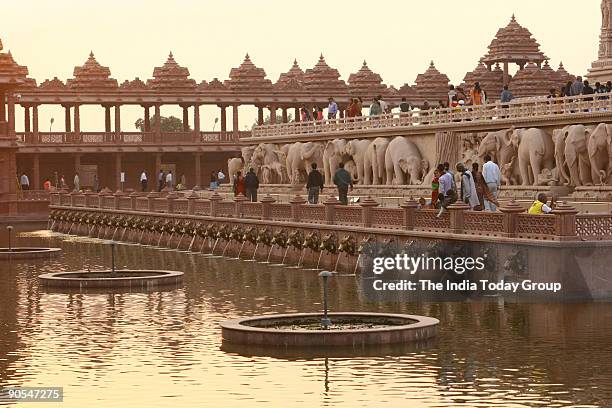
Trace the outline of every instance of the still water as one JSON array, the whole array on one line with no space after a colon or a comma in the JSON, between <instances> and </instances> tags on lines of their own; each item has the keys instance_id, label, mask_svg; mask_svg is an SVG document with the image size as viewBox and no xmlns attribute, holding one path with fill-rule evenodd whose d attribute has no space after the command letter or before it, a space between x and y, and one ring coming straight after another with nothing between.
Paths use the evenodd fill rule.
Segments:
<instances>
[{"instance_id":1,"label":"still water","mask_svg":"<svg viewBox=\"0 0 612 408\"><path fill-rule=\"evenodd\" d=\"M20 245L60 246L65 253L56 259L10 263L0 261L0 386L61 386L65 389L63 407L320 407L532 407L612 407L612 303L566 304L508 304L496 299L488 302L387 304L365 303L355 277L332 278L330 289L332 311L379 311L424 314L441 319L438 339L425 344L350 354L345 352L325 355L314 349L298 355L245 348L222 349L219 321L254 314L320 311L321 286L317 273L136 246L119 245L117 251L118 267L178 270L186 272L183 288L151 293L84 294L47 292L39 286L36 276L44 272L109 267L110 247L102 242L41 232L20 234Z\"/></svg>"}]
</instances>

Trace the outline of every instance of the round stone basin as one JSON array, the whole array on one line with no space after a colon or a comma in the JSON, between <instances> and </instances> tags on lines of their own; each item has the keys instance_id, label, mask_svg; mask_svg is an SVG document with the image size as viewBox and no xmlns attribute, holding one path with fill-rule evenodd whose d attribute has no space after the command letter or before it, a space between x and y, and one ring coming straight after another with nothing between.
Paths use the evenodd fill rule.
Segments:
<instances>
[{"instance_id":1,"label":"round stone basin","mask_svg":"<svg viewBox=\"0 0 612 408\"><path fill-rule=\"evenodd\" d=\"M115 277L111 276L111 271L85 271L63 272L50 273L39 275L40 282L46 286L68 288L72 287L85 288L142 288L149 289L153 287L180 284L183 278L183 272L174 271L152 270L117 270Z\"/></svg>"},{"instance_id":2,"label":"round stone basin","mask_svg":"<svg viewBox=\"0 0 612 408\"><path fill-rule=\"evenodd\" d=\"M329 313L332 324L329 329L323 330L321 326L322 313L269 315L229 320L221 323L223 341L233 344L285 347L325 347L383 345L421 341L436 336L438 320L434 318L413 315L352 312Z\"/></svg>"},{"instance_id":3,"label":"round stone basin","mask_svg":"<svg viewBox=\"0 0 612 408\"><path fill-rule=\"evenodd\" d=\"M47 248L25 247L15 247L10 249L8 248L0 248L0 260L7 259L29 259L44 258L59 254L61 252L61 248Z\"/></svg>"}]
</instances>

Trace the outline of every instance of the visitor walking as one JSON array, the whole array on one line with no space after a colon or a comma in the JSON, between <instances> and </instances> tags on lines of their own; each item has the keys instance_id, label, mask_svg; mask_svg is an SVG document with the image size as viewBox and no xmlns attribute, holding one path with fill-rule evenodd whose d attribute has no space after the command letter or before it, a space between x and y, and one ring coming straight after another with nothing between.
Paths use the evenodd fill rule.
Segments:
<instances>
[{"instance_id":1,"label":"visitor walking","mask_svg":"<svg viewBox=\"0 0 612 408\"><path fill-rule=\"evenodd\" d=\"M243 176L242 175L241 171L238 171L235 176L234 179L233 187L234 195L236 196L241 195L245 196L246 195L245 186L245 180Z\"/></svg>"},{"instance_id":2,"label":"visitor walking","mask_svg":"<svg viewBox=\"0 0 612 408\"><path fill-rule=\"evenodd\" d=\"M311 120L310 114L307 108L305 106L301 108L301 120L302 122L306 122Z\"/></svg>"},{"instance_id":3,"label":"visitor walking","mask_svg":"<svg viewBox=\"0 0 612 408\"><path fill-rule=\"evenodd\" d=\"M250 168L247 174L246 174L244 182L245 184L246 197L252 202L257 202L257 192L259 185L259 181L257 176L253 168Z\"/></svg>"},{"instance_id":4,"label":"visitor walking","mask_svg":"<svg viewBox=\"0 0 612 408\"><path fill-rule=\"evenodd\" d=\"M466 169L464 163L458 163L456 166L457 171L461 173L461 185L460 196L462 201L470 206L470 210L474 210L481 205L479 201L473 176L470 170Z\"/></svg>"},{"instance_id":5,"label":"visitor walking","mask_svg":"<svg viewBox=\"0 0 612 408\"><path fill-rule=\"evenodd\" d=\"M30 184L28 176L27 176L24 171L20 177L20 185L22 190L29 190L30 188Z\"/></svg>"},{"instance_id":6,"label":"visitor walking","mask_svg":"<svg viewBox=\"0 0 612 408\"><path fill-rule=\"evenodd\" d=\"M169 191L173 191L174 189L174 181L172 172L170 169L167 174L165 180L166 187L168 190Z\"/></svg>"},{"instance_id":7,"label":"visitor walking","mask_svg":"<svg viewBox=\"0 0 612 408\"><path fill-rule=\"evenodd\" d=\"M361 116L360 108L360 104L356 98L353 98L351 101L350 105L349 105L347 113L348 117L356 117Z\"/></svg>"},{"instance_id":8,"label":"visitor walking","mask_svg":"<svg viewBox=\"0 0 612 408\"><path fill-rule=\"evenodd\" d=\"M344 163L340 163L338 169L335 174L333 178L333 183L337 186L340 204L347 205L348 203L348 193L349 187L353 190L353 183L351 174L344 168Z\"/></svg>"},{"instance_id":9,"label":"visitor walking","mask_svg":"<svg viewBox=\"0 0 612 408\"><path fill-rule=\"evenodd\" d=\"M485 99L483 90L482 90L479 82L475 82L474 86L470 92L470 104L473 105L481 105L485 103Z\"/></svg>"},{"instance_id":10,"label":"visitor walking","mask_svg":"<svg viewBox=\"0 0 612 408\"><path fill-rule=\"evenodd\" d=\"M338 111L338 106L334 99L334 98L331 97L327 100L329 101L328 108L328 119L336 119L336 118Z\"/></svg>"},{"instance_id":11,"label":"visitor walking","mask_svg":"<svg viewBox=\"0 0 612 408\"><path fill-rule=\"evenodd\" d=\"M440 164L436 167L440 175L439 180L439 192L438 197L440 210L436 217L439 218L447 207L456 202L457 198L456 190L453 187L453 178L450 172L446 172L444 164Z\"/></svg>"},{"instance_id":12,"label":"visitor walking","mask_svg":"<svg viewBox=\"0 0 612 408\"><path fill-rule=\"evenodd\" d=\"M160 171L158 175L158 192L161 192L164 186L166 175L164 171L160 169Z\"/></svg>"},{"instance_id":13,"label":"visitor walking","mask_svg":"<svg viewBox=\"0 0 612 408\"><path fill-rule=\"evenodd\" d=\"M216 171L212 171L210 177L210 188L211 190L215 190L218 186L217 172Z\"/></svg>"},{"instance_id":14,"label":"visitor walking","mask_svg":"<svg viewBox=\"0 0 612 408\"><path fill-rule=\"evenodd\" d=\"M590 85L588 81L589 80L584 80L583 84L584 86L583 87L582 94L585 95L593 95L595 92L593 88ZM593 100L592 96L591 98L584 98L584 101L591 101Z\"/></svg>"},{"instance_id":15,"label":"visitor walking","mask_svg":"<svg viewBox=\"0 0 612 408\"><path fill-rule=\"evenodd\" d=\"M457 101L458 103L457 96L457 92L455 89L454 85L451 84L449 87L448 96L448 106L456 106L454 105Z\"/></svg>"},{"instance_id":16,"label":"visitor walking","mask_svg":"<svg viewBox=\"0 0 612 408\"><path fill-rule=\"evenodd\" d=\"M148 182L148 178L145 170L143 170L140 176L141 190L143 192L145 192L147 190Z\"/></svg>"},{"instance_id":17,"label":"visitor walking","mask_svg":"<svg viewBox=\"0 0 612 408\"><path fill-rule=\"evenodd\" d=\"M379 102L376 98L374 98L370 107L369 115L372 116L382 115L382 108Z\"/></svg>"},{"instance_id":18,"label":"visitor walking","mask_svg":"<svg viewBox=\"0 0 612 408\"><path fill-rule=\"evenodd\" d=\"M389 104L385 101L382 99L382 95L378 95L377 98L376 98L379 103L381 108L382 114L386 114L389 113Z\"/></svg>"},{"instance_id":19,"label":"visitor walking","mask_svg":"<svg viewBox=\"0 0 612 408\"><path fill-rule=\"evenodd\" d=\"M308 195L308 202L311 204L318 204L319 197L319 193L323 192L324 184L323 176L317 168L317 164L312 162L311 166L311 170L308 176L307 182L306 186Z\"/></svg>"},{"instance_id":20,"label":"visitor walking","mask_svg":"<svg viewBox=\"0 0 612 408\"><path fill-rule=\"evenodd\" d=\"M511 91L509 90L508 85L504 85L503 90L501 94L500 99L501 103L507 103L512 101L513 97L513 95ZM502 107L506 108L509 106L504 106Z\"/></svg>"},{"instance_id":21,"label":"visitor walking","mask_svg":"<svg viewBox=\"0 0 612 408\"><path fill-rule=\"evenodd\" d=\"M51 189L51 182L48 178L44 180L43 185L43 189L46 191L50 191Z\"/></svg>"},{"instance_id":22,"label":"visitor walking","mask_svg":"<svg viewBox=\"0 0 612 408\"><path fill-rule=\"evenodd\" d=\"M555 206L554 201L554 196L551 200L551 204L549 207L547 204L547 197L545 193L538 193L537 198L528 210L528 214L547 214L552 212Z\"/></svg>"},{"instance_id":23,"label":"visitor walking","mask_svg":"<svg viewBox=\"0 0 612 408\"><path fill-rule=\"evenodd\" d=\"M316 115L317 121L323 121L324 119L323 112L323 108L319 107L317 109L317 117Z\"/></svg>"},{"instance_id":24,"label":"visitor walking","mask_svg":"<svg viewBox=\"0 0 612 408\"><path fill-rule=\"evenodd\" d=\"M407 101L406 97L402 97L401 102L399 106L401 114L402 113L407 113L411 111L411 107L409 103Z\"/></svg>"},{"instance_id":25,"label":"visitor walking","mask_svg":"<svg viewBox=\"0 0 612 408\"><path fill-rule=\"evenodd\" d=\"M226 177L224 173L223 173L221 169L219 169L217 173L217 178L218 184L219 184L223 183Z\"/></svg>"},{"instance_id":26,"label":"visitor walking","mask_svg":"<svg viewBox=\"0 0 612 408\"><path fill-rule=\"evenodd\" d=\"M79 192L80 190L80 179L79 174L80 173L76 172L73 180L74 186L74 190L75 192Z\"/></svg>"},{"instance_id":27,"label":"visitor walking","mask_svg":"<svg viewBox=\"0 0 612 408\"><path fill-rule=\"evenodd\" d=\"M498 165L491 160L491 156L487 154L484 157L484 161L482 175L485 181L488 190L491 194L494 199L497 200L497 193L498 189L501 184L501 174ZM495 203L486 198L485 199L484 204L486 210L491 211L496 211L497 208Z\"/></svg>"},{"instance_id":28,"label":"visitor walking","mask_svg":"<svg viewBox=\"0 0 612 408\"><path fill-rule=\"evenodd\" d=\"M60 178L60 188L63 189L68 189L68 186L65 180L65 178L63 174L62 174Z\"/></svg>"},{"instance_id":29,"label":"visitor walking","mask_svg":"<svg viewBox=\"0 0 612 408\"><path fill-rule=\"evenodd\" d=\"M182 189L187 189L187 184L186 175L184 174L182 174L180 180L180 184L182 185Z\"/></svg>"},{"instance_id":30,"label":"visitor walking","mask_svg":"<svg viewBox=\"0 0 612 408\"><path fill-rule=\"evenodd\" d=\"M431 204L432 208L437 208L438 204L439 192L439 178L441 174L438 170L439 169L435 168L433 176L431 186L432 191L431 196Z\"/></svg>"},{"instance_id":31,"label":"visitor walking","mask_svg":"<svg viewBox=\"0 0 612 408\"><path fill-rule=\"evenodd\" d=\"M452 189L456 191L457 191L456 181L454 172L451 171L449 162L445 162L443 163L445 171L451 175L451 181Z\"/></svg>"},{"instance_id":32,"label":"visitor walking","mask_svg":"<svg viewBox=\"0 0 612 408\"><path fill-rule=\"evenodd\" d=\"M92 190L94 193L98 193L100 190L99 184L99 180L97 174L94 174L93 177L92 186Z\"/></svg>"},{"instance_id":33,"label":"visitor walking","mask_svg":"<svg viewBox=\"0 0 612 408\"><path fill-rule=\"evenodd\" d=\"M583 94L584 84L581 76L578 76L575 81L571 84L570 89L570 96L577 96Z\"/></svg>"}]
</instances>

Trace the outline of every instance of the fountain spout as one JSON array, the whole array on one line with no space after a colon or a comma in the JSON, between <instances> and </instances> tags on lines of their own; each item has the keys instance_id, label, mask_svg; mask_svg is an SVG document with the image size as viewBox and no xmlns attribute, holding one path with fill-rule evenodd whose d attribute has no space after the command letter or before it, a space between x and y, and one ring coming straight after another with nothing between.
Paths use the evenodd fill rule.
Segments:
<instances>
[{"instance_id":1,"label":"fountain spout","mask_svg":"<svg viewBox=\"0 0 612 408\"><path fill-rule=\"evenodd\" d=\"M324 314L321 320L321 324L325 330L329 329L329 326L331 326L331 321L328 316L328 278L334 275L333 273L328 271L323 271L318 274L323 280L323 302Z\"/></svg>"}]
</instances>

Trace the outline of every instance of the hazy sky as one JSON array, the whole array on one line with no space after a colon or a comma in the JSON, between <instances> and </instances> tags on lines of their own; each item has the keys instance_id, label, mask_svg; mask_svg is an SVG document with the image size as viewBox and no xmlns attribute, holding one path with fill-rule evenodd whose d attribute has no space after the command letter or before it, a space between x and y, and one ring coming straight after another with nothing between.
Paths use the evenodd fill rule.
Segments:
<instances>
[{"instance_id":1,"label":"hazy sky","mask_svg":"<svg viewBox=\"0 0 612 408\"><path fill-rule=\"evenodd\" d=\"M584 74L592 61L596 59L600 26L600 0L473 0L393 1L375 2L337 0L333 1L217 0L108 0L104 1L62 0L21 0L3 2L0 35L6 49L10 49L18 63L28 66L31 76L39 82L57 75L62 80L71 77L75 65L82 65L92 49L101 65L110 67L113 77L121 82L138 76L143 80L151 77L154 66L162 65L171 49L178 63L189 68L195 80L227 79L231 68L240 65L247 51L257 66L264 68L270 79L276 82L280 73L288 70L295 57L303 69L312 67L322 52L329 65L339 70L344 80L359 69L365 58L370 68L381 75L386 84L398 87L405 83L413 83L416 76L427 68L430 60L455 83L460 82L467 71L472 70L499 28L505 26L514 12L520 24L530 29L555 68L561 59L569 73ZM128 131L132 124L131 116L139 114L130 112L122 122ZM253 119L241 116L241 128ZM83 120L86 129L88 115Z\"/></svg>"}]
</instances>

